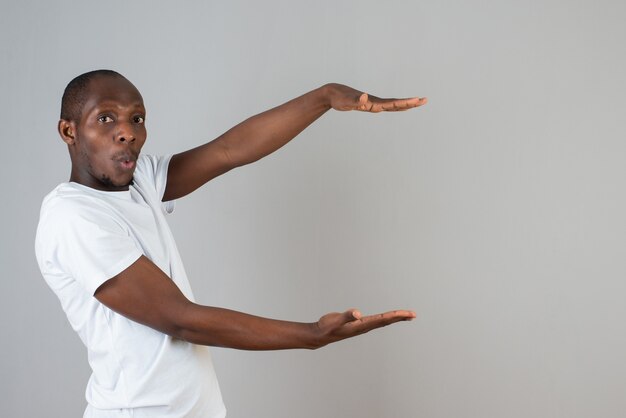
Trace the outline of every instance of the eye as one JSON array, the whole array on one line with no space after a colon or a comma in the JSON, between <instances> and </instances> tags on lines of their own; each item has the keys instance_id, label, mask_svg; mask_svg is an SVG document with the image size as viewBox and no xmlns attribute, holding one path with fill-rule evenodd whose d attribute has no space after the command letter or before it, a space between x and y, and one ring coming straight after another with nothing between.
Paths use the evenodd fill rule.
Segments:
<instances>
[{"instance_id":1,"label":"eye","mask_svg":"<svg viewBox=\"0 0 626 418\"><path fill-rule=\"evenodd\" d=\"M97 118L98 122L102 123L106 123L114 121L113 120L110 116L106 115L102 115Z\"/></svg>"},{"instance_id":2,"label":"eye","mask_svg":"<svg viewBox=\"0 0 626 418\"><path fill-rule=\"evenodd\" d=\"M133 121L138 124L143 124L145 121L145 116L141 115L138 115L133 117Z\"/></svg>"}]
</instances>

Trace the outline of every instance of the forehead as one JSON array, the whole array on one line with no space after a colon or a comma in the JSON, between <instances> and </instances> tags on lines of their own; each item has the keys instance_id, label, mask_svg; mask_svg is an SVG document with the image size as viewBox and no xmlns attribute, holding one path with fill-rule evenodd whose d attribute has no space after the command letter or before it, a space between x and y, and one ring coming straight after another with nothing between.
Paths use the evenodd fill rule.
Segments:
<instances>
[{"instance_id":1,"label":"forehead","mask_svg":"<svg viewBox=\"0 0 626 418\"><path fill-rule=\"evenodd\" d=\"M105 106L109 106L123 108L134 108L138 107L143 108L143 98L135 86L123 77L116 77L103 76L92 79L89 83L86 90L86 98L83 110L84 116L98 108Z\"/></svg>"}]
</instances>

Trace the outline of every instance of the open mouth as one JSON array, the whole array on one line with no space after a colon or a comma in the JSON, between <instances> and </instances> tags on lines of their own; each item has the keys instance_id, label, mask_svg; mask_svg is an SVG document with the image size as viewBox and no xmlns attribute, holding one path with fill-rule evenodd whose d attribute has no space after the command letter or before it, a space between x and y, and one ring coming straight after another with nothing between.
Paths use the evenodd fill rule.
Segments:
<instances>
[{"instance_id":1,"label":"open mouth","mask_svg":"<svg viewBox=\"0 0 626 418\"><path fill-rule=\"evenodd\" d=\"M134 168L136 163L134 160L121 160L119 162L122 167L123 168L129 170Z\"/></svg>"},{"instance_id":2,"label":"open mouth","mask_svg":"<svg viewBox=\"0 0 626 418\"><path fill-rule=\"evenodd\" d=\"M136 157L132 155L128 154L126 154L119 156L119 155L114 159L120 167L124 170L131 170L135 168L136 164Z\"/></svg>"}]
</instances>

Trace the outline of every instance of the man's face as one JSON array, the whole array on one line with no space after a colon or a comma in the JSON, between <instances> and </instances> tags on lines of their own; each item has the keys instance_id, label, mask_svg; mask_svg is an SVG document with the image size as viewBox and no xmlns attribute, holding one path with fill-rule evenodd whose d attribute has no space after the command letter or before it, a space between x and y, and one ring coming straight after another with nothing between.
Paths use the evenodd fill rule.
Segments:
<instances>
[{"instance_id":1,"label":"man's face","mask_svg":"<svg viewBox=\"0 0 626 418\"><path fill-rule=\"evenodd\" d=\"M75 142L69 147L72 158L72 171L71 180L96 189L108 191L127 190L132 181L137 159L147 135L145 125L145 110L142 97L136 88L126 79L119 77L98 77L90 81L88 99L83 107L80 121L76 125Z\"/></svg>"}]
</instances>

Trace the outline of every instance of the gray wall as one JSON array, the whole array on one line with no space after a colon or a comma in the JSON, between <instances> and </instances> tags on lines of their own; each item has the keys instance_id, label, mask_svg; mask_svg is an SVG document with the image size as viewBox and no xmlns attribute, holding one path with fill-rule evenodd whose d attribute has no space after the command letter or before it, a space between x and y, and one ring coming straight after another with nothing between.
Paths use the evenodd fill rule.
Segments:
<instances>
[{"instance_id":1,"label":"gray wall","mask_svg":"<svg viewBox=\"0 0 626 418\"><path fill-rule=\"evenodd\" d=\"M163 2L3 1L0 16L0 108L2 205L1 278L2 355L0 359L0 417L80 417L85 405L83 393L89 372L84 348L68 324L58 302L39 274L32 251L41 197L69 176L69 158L55 131L63 86L75 75L95 68L113 68L125 74L143 93L148 109L149 153L174 153L210 140L244 118L328 82L343 82L381 96L428 95L428 106L408 113L380 115L330 113L282 150L259 163L227 174L180 203L171 222L199 301L273 317L310 321L326 312L356 306L367 312L406 307L417 310L419 319L316 351L257 353L214 349L216 365L231 418L258 417L623 417L626 413L626 303L626 133L624 118L626 107L626 4L622 1L363 1Z\"/></svg>"}]
</instances>

